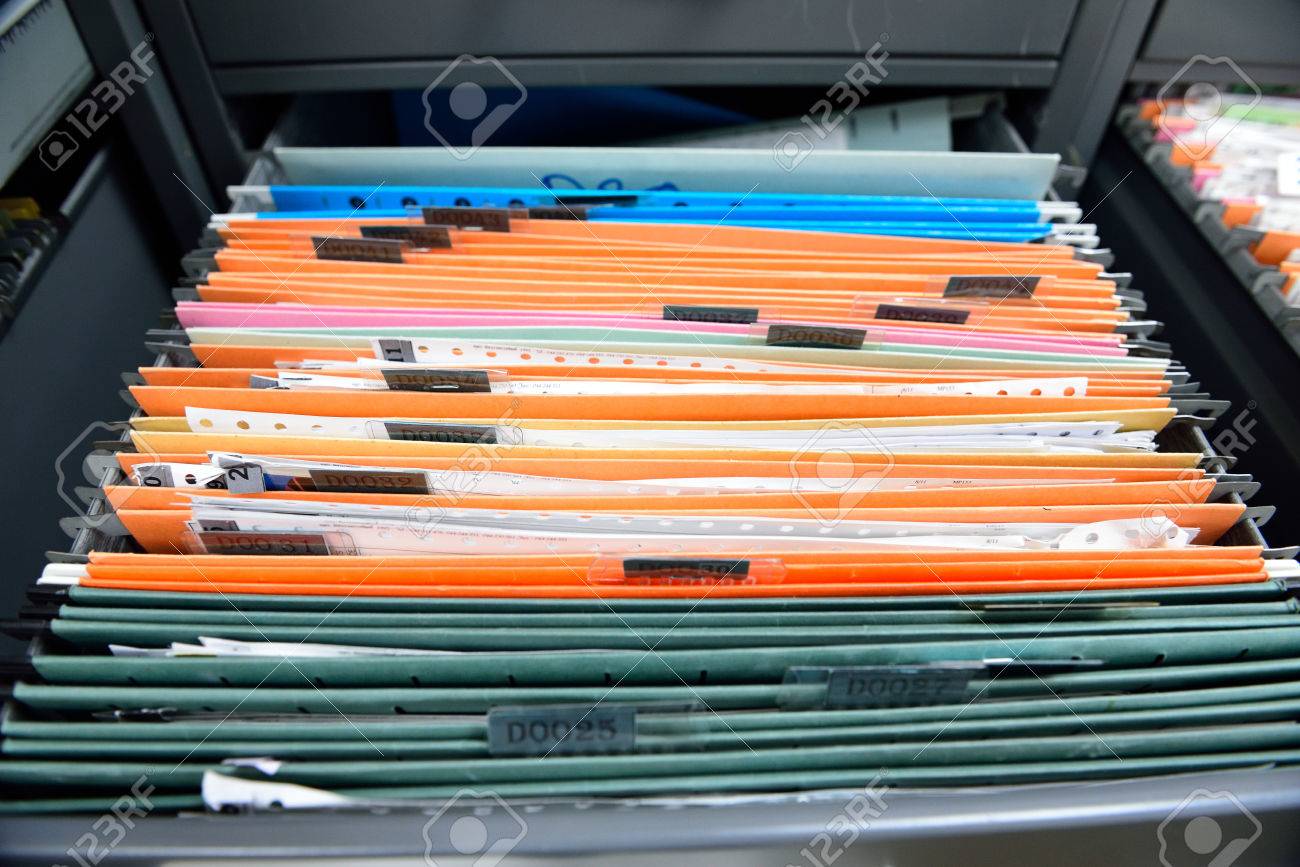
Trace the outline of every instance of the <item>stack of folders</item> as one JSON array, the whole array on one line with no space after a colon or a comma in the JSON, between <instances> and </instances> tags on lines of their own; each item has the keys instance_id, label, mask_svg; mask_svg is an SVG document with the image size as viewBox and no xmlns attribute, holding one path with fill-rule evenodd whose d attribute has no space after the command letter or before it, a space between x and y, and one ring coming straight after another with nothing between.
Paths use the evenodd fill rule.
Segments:
<instances>
[{"instance_id":1,"label":"stack of folders","mask_svg":"<svg viewBox=\"0 0 1300 867\"><path fill-rule=\"evenodd\" d=\"M1298 567L1240 539L1250 481L1209 471L1191 433L1221 406L1198 393L1122 275L1107 273L1078 207L1029 201L716 192L340 186L270 188L274 211L216 215L174 312L180 326L151 340L180 363L142 368L128 391L139 410L102 492L101 549L48 565L15 632L36 636L5 710L0 773L5 811L102 810L144 778L156 808L311 807L448 799L468 784L506 799L776 796L864 785L954 787L1097 780L1300 762L1300 618L1287 587Z\"/></svg>"}]
</instances>

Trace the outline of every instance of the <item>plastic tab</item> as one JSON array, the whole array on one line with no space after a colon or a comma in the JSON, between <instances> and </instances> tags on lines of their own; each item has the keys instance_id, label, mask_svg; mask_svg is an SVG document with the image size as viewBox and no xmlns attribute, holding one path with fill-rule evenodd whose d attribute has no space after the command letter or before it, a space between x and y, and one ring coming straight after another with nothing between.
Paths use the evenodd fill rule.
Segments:
<instances>
[{"instance_id":1,"label":"plastic tab","mask_svg":"<svg viewBox=\"0 0 1300 867\"><path fill-rule=\"evenodd\" d=\"M643 556L645 557L601 557L592 562L588 577L588 583L661 586L682 585L745 585L782 583L786 570L781 560L774 558L753 558L741 559Z\"/></svg>"}]
</instances>

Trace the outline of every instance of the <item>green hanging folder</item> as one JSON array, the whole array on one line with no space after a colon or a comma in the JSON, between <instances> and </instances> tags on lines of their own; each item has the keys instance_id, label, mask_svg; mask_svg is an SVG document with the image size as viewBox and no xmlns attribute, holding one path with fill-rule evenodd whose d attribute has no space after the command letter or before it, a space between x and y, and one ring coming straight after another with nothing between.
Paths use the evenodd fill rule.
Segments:
<instances>
[{"instance_id":1,"label":"green hanging folder","mask_svg":"<svg viewBox=\"0 0 1300 867\"><path fill-rule=\"evenodd\" d=\"M786 792L847 788L860 789L865 785L911 787L947 787L1013 785L1066 780L1083 781L1245 768L1266 768L1300 762L1300 750L1271 750L1083 761L1037 762L1012 766L981 764L928 768L849 768L812 772L777 772L731 775L660 777L493 785L499 797L516 800L534 798L691 796L703 793ZM120 790L104 794L70 798L27 798L0 802L0 813L33 815L76 812L98 814L109 812L120 796ZM359 800L442 803L460 793L461 786L387 786L379 787L337 787L334 793ZM160 810L203 809L203 800L196 792L175 794L159 792L150 795L151 802ZM234 774L234 770L223 768L216 772Z\"/></svg>"},{"instance_id":2,"label":"green hanging folder","mask_svg":"<svg viewBox=\"0 0 1300 867\"><path fill-rule=\"evenodd\" d=\"M0 802L0 815L23 815L88 814L95 815L110 814L115 805L119 805L121 793L113 795L90 795L82 797L52 798L24 798ZM154 810L159 812L200 811L204 809L204 801L199 793L169 794L155 792L149 795L149 801Z\"/></svg>"},{"instance_id":3,"label":"green hanging folder","mask_svg":"<svg viewBox=\"0 0 1300 867\"><path fill-rule=\"evenodd\" d=\"M110 711L125 708L174 708L179 711L230 713L240 709L247 713L394 714L480 713L504 704L621 702L637 704L655 702L686 704L702 702L714 710L820 706L826 698L825 684L707 685L644 686L617 684L612 686L521 688L431 688L417 685L383 688L337 688L316 685L304 674L287 686L214 686L208 687L115 685L60 685L15 683L14 698L30 707L55 711ZM992 700L1052 696L1070 697L1072 693L1121 693L1139 690L1182 690L1235 686L1259 681L1300 679L1300 658L1278 659L1198 665L1179 665L1045 675L1026 678L1001 677L980 683L974 680L968 694ZM219 682L220 675L208 675L203 682Z\"/></svg>"},{"instance_id":4,"label":"green hanging folder","mask_svg":"<svg viewBox=\"0 0 1300 867\"><path fill-rule=\"evenodd\" d=\"M1139 732L1110 732L1104 738L1090 732L1081 736L1000 739L911 741L872 745L734 750L729 751L598 756L559 756L517 759L297 761L284 762L275 773L276 781L325 788L353 785L487 785L566 780L588 784L597 780L685 775L757 774L781 771L821 771L852 768L939 766L979 763L1008 764L1114 758L1177 756L1200 744L1213 743L1220 752L1263 750L1293 750L1300 747L1300 724L1285 722ZM0 784L39 786L129 786L142 776L165 791L197 786L204 770L215 766L202 763L183 763L162 771L145 762L85 762L10 760L0 762Z\"/></svg>"},{"instance_id":5,"label":"green hanging folder","mask_svg":"<svg viewBox=\"0 0 1300 867\"><path fill-rule=\"evenodd\" d=\"M980 610L983 606L1037 603L1118 603L1152 601L1169 604L1250 601L1290 601L1287 588L1281 581L1269 581L1240 584L1070 592L892 597L821 597L742 599L530 599L468 598L342 597L257 594L217 594L108 589L73 585L67 588L67 599L80 605L185 608L253 611L264 610L388 612L481 613L665 612L802 611L909 610Z\"/></svg>"},{"instance_id":6,"label":"green hanging folder","mask_svg":"<svg viewBox=\"0 0 1300 867\"><path fill-rule=\"evenodd\" d=\"M516 613L509 618L512 627L583 628L820 627L825 626L1006 623L1018 622L1035 623L1091 621L1119 622L1195 618L1282 616L1297 612L1295 600L1274 602L1097 608L990 609L768 612L742 611L733 612L641 613L636 612ZM58 611L58 619L100 622L236 624L260 626L314 626L390 628L501 628L501 615L486 613L368 612L323 612L292 610L205 610L135 607L131 608L61 605Z\"/></svg>"},{"instance_id":7,"label":"green hanging folder","mask_svg":"<svg viewBox=\"0 0 1300 867\"><path fill-rule=\"evenodd\" d=\"M1277 701L1163 710L1082 714L1065 712L1050 716L956 719L871 726L831 726L764 729L696 731L684 725L680 730L654 734L654 718L638 719L635 751L655 753L869 744L893 741L1009 737L1029 738L1194 726L1216 726L1293 720L1300 716L1300 698ZM290 726L284 729L280 740L219 740L226 732L214 730L216 737L199 740L111 740L113 726L107 723L101 740L6 738L0 745L0 756L104 760L126 758L217 760L232 756L251 755L283 759L341 760L346 759L413 759L486 758L490 755L487 737L470 740L378 740L367 737L340 741L298 740Z\"/></svg>"},{"instance_id":8,"label":"green hanging folder","mask_svg":"<svg viewBox=\"0 0 1300 867\"><path fill-rule=\"evenodd\" d=\"M51 682L174 684L221 682L236 685L296 686L305 677L321 685L584 685L675 683L754 683L780 681L789 667L903 664L996 658L1045 659L1099 659L1112 666L1173 665L1227 661L1248 656L1262 659L1300 656L1300 628L1271 628L1088 636L1004 638L993 635L980 640L822 646L761 647L696 650L656 650L560 651L525 653L479 653L333 658L298 658L287 665L278 658L131 657L39 655L31 660L37 672Z\"/></svg>"},{"instance_id":9,"label":"green hanging folder","mask_svg":"<svg viewBox=\"0 0 1300 867\"><path fill-rule=\"evenodd\" d=\"M229 741L287 738L295 741L364 739L445 740L486 738L486 723L483 715L400 715L378 716L351 714L347 717L295 713L261 718L225 713L174 717L161 722L101 721L87 722L35 719L11 704L0 724L0 734L8 738L58 740L93 740L97 739L194 742L217 735ZM1287 681L1202 689L1144 692L1115 695L1051 695L1047 697L970 703L961 710L959 721L1043 717L1063 714L1082 715L1158 712L1193 713L1200 709L1300 701L1300 680ZM658 734L737 732L765 730L892 726L950 721L954 715L951 704L900 708L869 708L840 710L710 711L685 714L647 713L638 717L637 733ZM620 702L626 698L617 691L610 700ZM774 700L780 687L768 689Z\"/></svg>"},{"instance_id":10,"label":"green hanging folder","mask_svg":"<svg viewBox=\"0 0 1300 867\"><path fill-rule=\"evenodd\" d=\"M55 619L49 624L53 635L81 646L104 647L112 643L156 648L175 642L196 644L204 636L248 641L301 642L409 649L446 650L467 652L614 649L703 649L737 647L765 647L959 641L996 636L1006 638L1193 632L1280 627L1300 629L1300 618L1288 614L1257 617L1177 618L1143 621L1096 622L1055 621L1040 623L913 624L825 627L754 628L695 627L537 628L498 625L494 628L336 627L326 618L314 625L286 626L227 623L154 623Z\"/></svg>"},{"instance_id":11,"label":"green hanging folder","mask_svg":"<svg viewBox=\"0 0 1300 867\"><path fill-rule=\"evenodd\" d=\"M1068 780L1073 781L1197 772L1219 769L1265 767L1300 762L1300 750L1284 749L1267 751L1202 753L1180 756L1138 757L1084 761L1027 762L1012 766L997 764L956 765L940 768L916 768L846 767L828 771L779 772L728 775L631 778L625 779L493 784L493 791L501 798L643 797L659 795L738 792L780 792L843 788L860 789L874 781L883 786L949 788L953 787L1011 785ZM335 789L340 795L357 798L379 798L443 800L456 796L459 786L388 786Z\"/></svg>"}]
</instances>

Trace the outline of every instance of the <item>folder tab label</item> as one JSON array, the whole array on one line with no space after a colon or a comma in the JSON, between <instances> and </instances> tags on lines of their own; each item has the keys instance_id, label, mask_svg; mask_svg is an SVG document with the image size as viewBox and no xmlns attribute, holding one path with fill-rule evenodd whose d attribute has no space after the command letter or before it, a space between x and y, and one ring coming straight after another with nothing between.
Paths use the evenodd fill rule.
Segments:
<instances>
[{"instance_id":1,"label":"folder tab label","mask_svg":"<svg viewBox=\"0 0 1300 867\"><path fill-rule=\"evenodd\" d=\"M965 324L969 317L969 311L960 309L946 309L888 304L881 304L877 306L875 315L877 319L886 320L921 322L928 322L960 325Z\"/></svg>"},{"instance_id":2,"label":"folder tab label","mask_svg":"<svg viewBox=\"0 0 1300 867\"><path fill-rule=\"evenodd\" d=\"M437 369L433 368L403 369L386 368L381 371L385 382L390 390L452 393L479 392L486 393L491 391L488 371L480 369Z\"/></svg>"},{"instance_id":3,"label":"folder tab label","mask_svg":"<svg viewBox=\"0 0 1300 867\"><path fill-rule=\"evenodd\" d=\"M590 206L584 204L562 205L552 206L536 206L528 208L528 216L532 219L557 220L586 220Z\"/></svg>"},{"instance_id":4,"label":"folder tab label","mask_svg":"<svg viewBox=\"0 0 1300 867\"><path fill-rule=\"evenodd\" d=\"M434 225L361 225L360 231L363 238L386 239L406 242L417 248L438 249L446 249L452 247L449 231L446 227Z\"/></svg>"},{"instance_id":5,"label":"folder tab label","mask_svg":"<svg viewBox=\"0 0 1300 867\"><path fill-rule=\"evenodd\" d=\"M455 424L387 421L382 423L388 439L397 440L438 443L493 444L498 443L497 428L490 426Z\"/></svg>"},{"instance_id":6,"label":"folder tab label","mask_svg":"<svg viewBox=\"0 0 1300 867\"><path fill-rule=\"evenodd\" d=\"M786 323L774 323L768 327L766 341L767 345L793 347L844 349L862 349L867 332L861 329Z\"/></svg>"},{"instance_id":7,"label":"folder tab label","mask_svg":"<svg viewBox=\"0 0 1300 867\"><path fill-rule=\"evenodd\" d=\"M375 238L325 237L316 236L311 239L318 259L327 260L360 261L398 263L403 263L403 248L407 246L406 241Z\"/></svg>"},{"instance_id":8,"label":"folder tab label","mask_svg":"<svg viewBox=\"0 0 1300 867\"><path fill-rule=\"evenodd\" d=\"M451 226L456 228L500 232L510 232L510 210L502 208L432 207L424 207L422 211L424 222L431 225Z\"/></svg>"},{"instance_id":9,"label":"folder tab label","mask_svg":"<svg viewBox=\"0 0 1300 867\"><path fill-rule=\"evenodd\" d=\"M558 205L610 205L629 206L636 205L638 201L638 196L634 194L604 194L584 191L580 194L554 194L554 200Z\"/></svg>"},{"instance_id":10,"label":"folder tab label","mask_svg":"<svg viewBox=\"0 0 1300 867\"><path fill-rule=\"evenodd\" d=\"M977 669L973 667L946 665L891 665L885 666L830 668L827 684L826 703L828 707L898 707L961 702L965 700L970 679Z\"/></svg>"},{"instance_id":11,"label":"folder tab label","mask_svg":"<svg viewBox=\"0 0 1300 867\"><path fill-rule=\"evenodd\" d=\"M317 533L277 532L256 532L232 530L206 530L196 534L208 554L253 555L329 555L331 551L325 535Z\"/></svg>"},{"instance_id":12,"label":"folder tab label","mask_svg":"<svg viewBox=\"0 0 1300 867\"><path fill-rule=\"evenodd\" d=\"M331 492L393 493L410 494L430 494L426 473L415 471L384 470L366 471L345 471L316 468L311 468L307 471L316 491Z\"/></svg>"},{"instance_id":13,"label":"folder tab label","mask_svg":"<svg viewBox=\"0 0 1300 867\"><path fill-rule=\"evenodd\" d=\"M748 583L749 560L739 559L628 558L623 561L623 571L627 583L648 584Z\"/></svg>"},{"instance_id":14,"label":"folder tab label","mask_svg":"<svg viewBox=\"0 0 1300 867\"><path fill-rule=\"evenodd\" d=\"M554 754L567 755L627 751L636 748L636 707L628 705L601 704L597 705L550 705L492 708L487 715L489 750L493 756L549 755Z\"/></svg>"},{"instance_id":15,"label":"folder tab label","mask_svg":"<svg viewBox=\"0 0 1300 867\"><path fill-rule=\"evenodd\" d=\"M154 464L150 465L141 465L136 468L135 473L137 484L144 487L176 487L173 474L169 465L165 464Z\"/></svg>"},{"instance_id":16,"label":"folder tab label","mask_svg":"<svg viewBox=\"0 0 1300 867\"><path fill-rule=\"evenodd\" d=\"M752 324L759 319L759 308L751 308L683 305L663 305L663 319L668 320L738 324Z\"/></svg>"},{"instance_id":17,"label":"folder tab label","mask_svg":"<svg viewBox=\"0 0 1300 867\"><path fill-rule=\"evenodd\" d=\"M408 363L413 363L417 360L412 343L408 340L390 339L379 339L374 342L376 349L376 356L379 360Z\"/></svg>"},{"instance_id":18,"label":"folder tab label","mask_svg":"<svg viewBox=\"0 0 1300 867\"><path fill-rule=\"evenodd\" d=\"M949 277L943 293L943 297L968 297L1002 299L1013 298L1031 298L1040 280L1039 276L987 275L959 275Z\"/></svg>"},{"instance_id":19,"label":"folder tab label","mask_svg":"<svg viewBox=\"0 0 1300 867\"><path fill-rule=\"evenodd\" d=\"M223 474L224 487L233 494L241 494L260 493L266 490L265 477L261 467L253 464L244 464L227 468Z\"/></svg>"}]
</instances>

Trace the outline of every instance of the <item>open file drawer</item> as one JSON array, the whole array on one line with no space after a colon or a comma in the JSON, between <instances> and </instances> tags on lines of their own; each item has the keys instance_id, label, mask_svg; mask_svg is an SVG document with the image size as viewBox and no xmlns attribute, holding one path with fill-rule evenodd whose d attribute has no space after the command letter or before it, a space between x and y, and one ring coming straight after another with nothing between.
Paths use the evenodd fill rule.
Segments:
<instances>
[{"instance_id":1,"label":"open file drawer","mask_svg":"<svg viewBox=\"0 0 1300 867\"><path fill-rule=\"evenodd\" d=\"M687 806L664 798L631 803L545 803L489 807L476 814L473 807L383 808L339 811L181 816L151 815L136 819L111 853L116 863L178 863L238 858L299 858L311 863L361 863L363 859L396 859L388 863L473 863L448 848L427 852L426 826L447 816L476 817L492 840L520 836L510 856L536 863L658 863L669 857L685 863L779 864L784 863L941 864L955 845L961 847L963 864L1005 863L1007 851L1064 864L1128 861L1160 850L1162 823L1184 800L1219 798L1203 812L1229 823L1245 819L1242 807L1267 830L1252 844L1251 859L1282 864L1295 849L1287 818L1300 808L1300 770L1264 769L1094 783L1037 785L966 790L892 790L883 797L883 808L850 843L843 829L828 838L827 828L843 828L842 813L855 808L854 792L816 793L791 796L726 798ZM89 816L0 819L0 838L12 863L62 861L96 819ZM1171 447L1201 451L1218 472L1228 469L1213 453L1199 424L1190 420L1173 425L1164 436ZM1268 510L1250 511L1229 537L1247 544L1260 544L1258 525ZM91 529L78 531L73 556L110 543ZM254 175L249 183L265 183L268 177Z\"/></svg>"}]
</instances>

